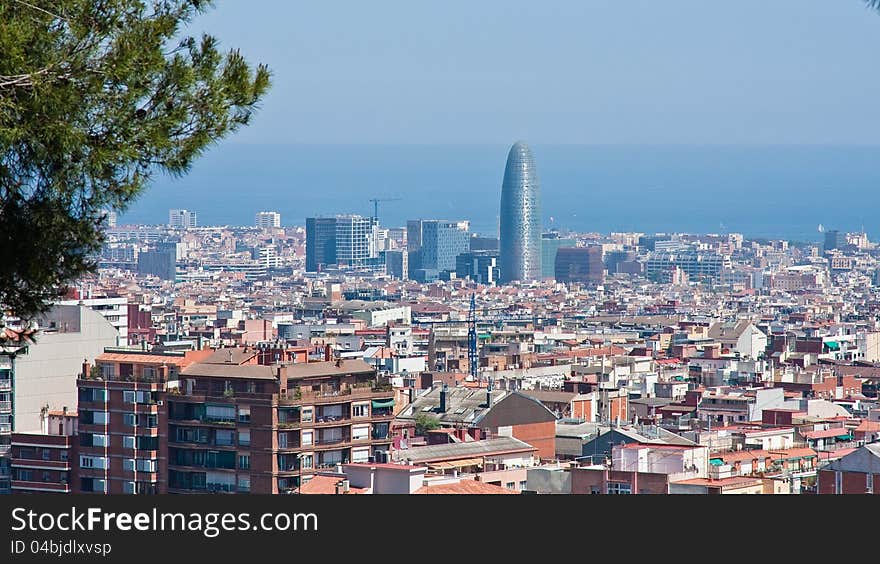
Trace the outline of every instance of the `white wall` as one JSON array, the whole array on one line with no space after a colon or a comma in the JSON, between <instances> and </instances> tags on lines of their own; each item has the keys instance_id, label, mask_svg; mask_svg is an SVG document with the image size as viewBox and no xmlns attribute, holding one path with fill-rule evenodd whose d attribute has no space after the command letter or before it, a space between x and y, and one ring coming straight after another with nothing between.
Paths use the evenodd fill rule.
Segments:
<instances>
[{"instance_id":1,"label":"white wall","mask_svg":"<svg viewBox=\"0 0 880 564\"><path fill-rule=\"evenodd\" d=\"M17 357L15 363L15 432L41 432L40 409L47 404L50 410L60 410L66 405L70 411L76 410L77 402L76 379L82 369L83 360L88 360L92 365L97 356L103 353L104 347L116 346L118 332L102 315L90 309L77 306L61 306L79 308L81 328L79 332L38 334L36 343L28 348L28 353Z\"/></svg>"}]
</instances>

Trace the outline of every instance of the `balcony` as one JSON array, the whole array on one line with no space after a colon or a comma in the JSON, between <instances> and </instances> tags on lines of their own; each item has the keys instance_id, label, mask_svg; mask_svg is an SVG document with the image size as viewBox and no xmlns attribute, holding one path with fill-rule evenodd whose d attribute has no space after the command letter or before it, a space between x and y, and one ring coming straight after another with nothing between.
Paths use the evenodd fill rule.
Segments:
<instances>
[{"instance_id":1,"label":"balcony","mask_svg":"<svg viewBox=\"0 0 880 564\"><path fill-rule=\"evenodd\" d=\"M4 412L4 411L8 412L12 410L12 402L10 401L0 401L0 412Z\"/></svg>"},{"instance_id":2,"label":"balcony","mask_svg":"<svg viewBox=\"0 0 880 564\"><path fill-rule=\"evenodd\" d=\"M12 387L12 383L11 380L5 379L1 380L0 381L0 392L9 391L11 391Z\"/></svg>"},{"instance_id":3,"label":"balcony","mask_svg":"<svg viewBox=\"0 0 880 564\"><path fill-rule=\"evenodd\" d=\"M352 386L339 389L311 390L296 389L288 392L286 398L282 399L287 402L294 402L302 404L327 404L348 402L354 399L368 399L377 394L386 394L392 391L391 386L379 386L366 385L362 386Z\"/></svg>"},{"instance_id":4,"label":"balcony","mask_svg":"<svg viewBox=\"0 0 880 564\"><path fill-rule=\"evenodd\" d=\"M4 434L5 433L7 434L12 432L12 430L11 423L0 423L0 434Z\"/></svg>"},{"instance_id":5,"label":"balcony","mask_svg":"<svg viewBox=\"0 0 880 564\"><path fill-rule=\"evenodd\" d=\"M12 480L11 487L13 490L24 491L30 491L50 493L70 493L70 486L68 483L58 482L42 482L15 480Z\"/></svg>"},{"instance_id":6,"label":"balcony","mask_svg":"<svg viewBox=\"0 0 880 564\"><path fill-rule=\"evenodd\" d=\"M205 488L207 492L216 493L230 493L236 491L236 487L235 484L221 483L207 483Z\"/></svg>"},{"instance_id":7,"label":"balcony","mask_svg":"<svg viewBox=\"0 0 880 564\"><path fill-rule=\"evenodd\" d=\"M333 437L329 438L317 438L314 445L318 448L329 445L337 445L345 443L350 442L350 437L346 436L342 436L337 438Z\"/></svg>"}]
</instances>

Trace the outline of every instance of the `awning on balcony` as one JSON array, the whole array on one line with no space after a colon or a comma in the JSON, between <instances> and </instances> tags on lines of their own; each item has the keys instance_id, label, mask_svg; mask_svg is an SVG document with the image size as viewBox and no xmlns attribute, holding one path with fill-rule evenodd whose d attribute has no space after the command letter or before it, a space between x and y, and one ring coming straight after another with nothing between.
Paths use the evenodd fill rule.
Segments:
<instances>
[{"instance_id":1,"label":"awning on balcony","mask_svg":"<svg viewBox=\"0 0 880 564\"><path fill-rule=\"evenodd\" d=\"M395 404L395 399L388 399L386 400L372 400L372 408L374 409L389 408L393 408Z\"/></svg>"}]
</instances>

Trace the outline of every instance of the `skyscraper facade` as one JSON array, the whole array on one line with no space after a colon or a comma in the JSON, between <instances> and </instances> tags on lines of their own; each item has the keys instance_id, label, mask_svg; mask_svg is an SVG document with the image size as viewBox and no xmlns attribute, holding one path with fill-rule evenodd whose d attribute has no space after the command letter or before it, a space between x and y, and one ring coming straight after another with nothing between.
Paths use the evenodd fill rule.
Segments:
<instances>
[{"instance_id":1,"label":"skyscraper facade","mask_svg":"<svg viewBox=\"0 0 880 564\"><path fill-rule=\"evenodd\" d=\"M577 243L576 239L568 237L560 237L559 232L551 231L542 235L542 278L547 279L553 279L555 276L555 264L557 252L560 248L567 247L576 247Z\"/></svg>"},{"instance_id":2,"label":"skyscraper facade","mask_svg":"<svg viewBox=\"0 0 880 564\"><path fill-rule=\"evenodd\" d=\"M364 267L370 265L372 259L378 259L374 230L379 226L374 218L364 217L357 215L336 216L336 261L340 266L349 267Z\"/></svg>"},{"instance_id":3,"label":"skyscraper facade","mask_svg":"<svg viewBox=\"0 0 880 564\"><path fill-rule=\"evenodd\" d=\"M517 142L510 149L503 178L500 217L500 264L501 282L506 283L517 280L524 281L540 280L542 273L542 263L540 190L534 158L528 146L522 142Z\"/></svg>"},{"instance_id":4,"label":"skyscraper facade","mask_svg":"<svg viewBox=\"0 0 880 564\"><path fill-rule=\"evenodd\" d=\"M306 219L306 272L316 272L328 265L336 264L336 217L312 217Z\"/></svg>"}]
</instances>

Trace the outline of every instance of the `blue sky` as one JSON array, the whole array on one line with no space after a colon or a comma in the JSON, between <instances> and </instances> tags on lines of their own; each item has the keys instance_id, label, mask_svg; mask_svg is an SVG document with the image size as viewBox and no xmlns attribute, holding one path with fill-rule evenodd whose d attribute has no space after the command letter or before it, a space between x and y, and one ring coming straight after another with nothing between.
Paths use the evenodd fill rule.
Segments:
<instances>
[{"instance_id":1,"label":"blue sky","mask_svg":"<svg viewBox=\"0 0 880 564\"><path fill-rule=\"evenodd\" d=\"M206 30L217 36L225 47L239 47L251 61L267 62L274 74L274 86L253 124L235 136L233 141L251 143L507 144L521 137L534 144L877 144L880 138L880 16L858 0L738 0L730 3L701 0L530 0L357 1L217 0L215 8L194 23L193 31Z\"/></svg>"}]
</instances>

